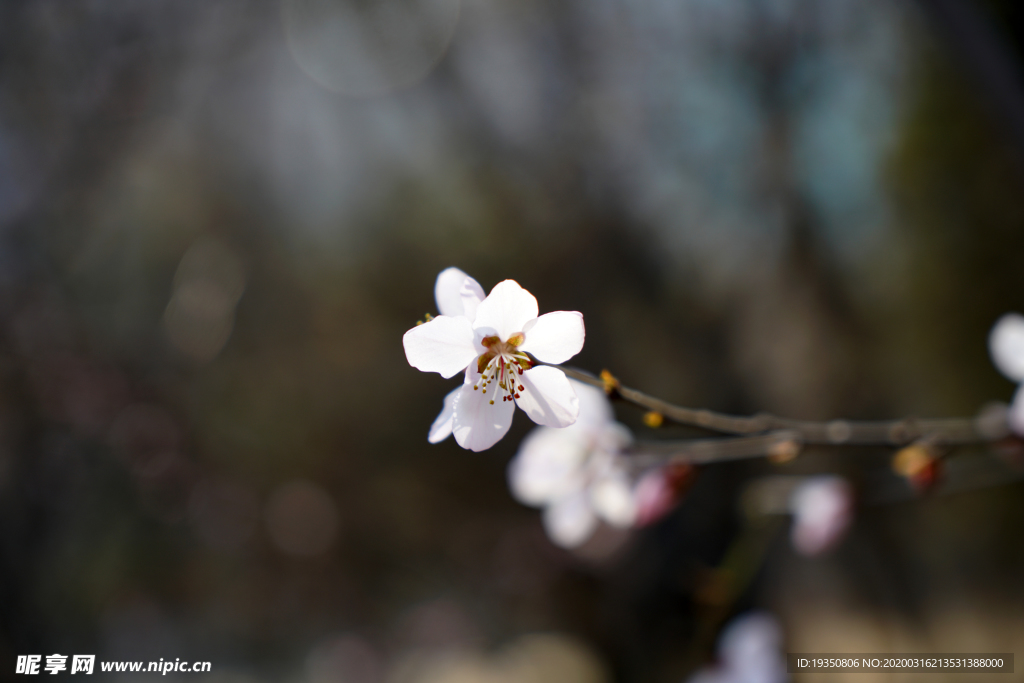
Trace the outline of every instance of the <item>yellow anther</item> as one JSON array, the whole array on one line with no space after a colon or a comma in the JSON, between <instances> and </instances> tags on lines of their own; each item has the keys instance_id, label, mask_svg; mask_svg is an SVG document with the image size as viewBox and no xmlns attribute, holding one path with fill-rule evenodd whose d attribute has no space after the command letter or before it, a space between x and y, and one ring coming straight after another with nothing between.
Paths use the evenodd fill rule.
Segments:
<instances>
[{"instance_id":1,"label":"yellow anther","mask_svg":"<svg viewBox=\"0 0 1024 683\"><path fill-rule=\"evenodd\" d=\"M645 425L651 428L658 428L664 423L664 416L660 413L655 411L651 411L644 414L643 421Z\"/></svg>"},{"instance_id":2,"label":"yellow anther","mask_svg":"<svg viewBox=\"0 0 1024 683\"><path fill-rule=\"evenodd\" d=\"M493 405L494 404L494 400L493 399L489 401L490 405Z\"/></svg>"},{"instance_id":3,"label":"yellow anther","mask_svg":"<svg viewBox=\"0 0 1024 683\"><path fill-rule=\"evenodd\" d=\"M484 394L488 393L487 392L486 388L482 390L482 393Z\"/></svg>"}]
</instances>

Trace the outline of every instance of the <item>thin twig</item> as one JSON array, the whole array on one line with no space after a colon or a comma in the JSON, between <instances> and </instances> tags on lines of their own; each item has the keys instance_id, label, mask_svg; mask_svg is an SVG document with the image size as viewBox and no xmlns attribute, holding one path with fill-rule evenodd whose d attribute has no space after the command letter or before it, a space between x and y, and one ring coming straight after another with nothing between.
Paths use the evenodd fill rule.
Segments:
<instances>
[{"instance_id":1,"label":"thin twig","mask_svg":"<svg viewBox=\"0 0 1024 683\"><path fill-rule=\"evenodd\" d=\"M630 449L629 463L638 469L674 463L698 464L761 457L770 454L777 448L785 444L793 444L799 447L799 433L787 430L781 430L761 435L727 438L672 441L649 441L638 443Z\"/></svg>"},{"instance_id":2,"label":"thin twig","mask_svg":"<svg viewBox=\"0 0 1024 683\"><path fill-rule=\"evenodd\" d=\"M676 423L726 434L752 436L784 432L803 445L876 445L903 446L925 438L934 444L959 445L986 443L1001 439L1009 434L1005 404L989 406L973 418L923 419L910 418L882 421L859 421L840 419L825 422L789 419L763 413L753 416L733 416L702 409L694 409L673 405L634 389L615 384L613 394L650 411L657 412ZM602 389L606 388L606 381L587 372L563 366L555 366L577 381ZM731 440L728 447L740 452L754 447L758 442ZM694 449L710 449L702 442L691 442ZM753 457L749 454L731 457ZM713 460L730 458L710 457Z\"/></svg>"}]
</instances>

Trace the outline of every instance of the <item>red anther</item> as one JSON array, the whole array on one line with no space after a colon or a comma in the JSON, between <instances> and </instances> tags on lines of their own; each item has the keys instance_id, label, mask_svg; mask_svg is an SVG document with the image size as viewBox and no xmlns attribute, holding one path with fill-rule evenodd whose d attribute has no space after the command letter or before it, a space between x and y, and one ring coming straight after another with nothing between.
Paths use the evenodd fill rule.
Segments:
<instances>
[{"instance_id":1,"label":"red anther","mask_svg":"<svg viewBox=\"0 0 1024 683\"><path fill-rule=\"evenodd\" d=\"M516 393L515 396L516 399L519 399L520 398L520 394L518 393Z\"/></svg>"},{"instance_id":2,"label":"red anther","mask_svg":"<svg viewBox=\"0 0 1024 683\"><path fill-rule=\"evenodd\" d=\"M518 374L521 375L523 374L523 369L524 368L520 367L518 369Z\"/></svg>"},{"instance_id":3,"label":"red anther","mask_svg":"<svg viewBox=\"0 0 1024 683\"><path fill-rule=\"evenodd\" d=\"M524 386L522 385L521 384L518 388L518 389L520 392L525 390Z\"/></svg>"}]
</instances>

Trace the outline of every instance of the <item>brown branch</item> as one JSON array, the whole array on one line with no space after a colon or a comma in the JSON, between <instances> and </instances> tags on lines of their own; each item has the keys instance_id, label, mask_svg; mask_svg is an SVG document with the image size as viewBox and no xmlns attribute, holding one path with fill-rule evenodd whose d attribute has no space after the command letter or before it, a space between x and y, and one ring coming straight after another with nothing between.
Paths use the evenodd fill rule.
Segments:
<instances>
[{"instance_id":1,"label":"brown branch","mask_svg":"<svg viewBox=\"0 0 1024 683\"><path fill-rule=\"evenodd\" d=\"M793 431L781 430L761 435L726 438L675 441L641 442L631 448L629 462L631 466L640 469L674 463L699 464L762 457L770 454L780 447L789 446L799 448L799 434Z\"/></svg>"},{"instance_id":2,"label":"brown branch","mask_svg":"<svg viewBox=\"0 0 1024 683\"><path fill-rule=\"evenodd\" d=\"M962 445L993 442L1009 435L1005 404L988 406L973 418L922 419L910 418L882 421L859 421L840 419L825 422L789 419L766 414L751 416L733 416L702 409L692 409L671 404L615 382L612 387L612 394L682 425L700 428L725 434L758 437L761 441L740 439L696 441L677 443L681 460L700 462L766 455L768 446L779 442L781 435L804 445L874 445L903 446L925 438L934 445ZM603 389L608 387L606 381L587 372L555 365L574 380ZM765 449L760 453L752 453L759 447ZM721 457L711 454L719 452L726 454Z\"/></svg>"}]
</instances>

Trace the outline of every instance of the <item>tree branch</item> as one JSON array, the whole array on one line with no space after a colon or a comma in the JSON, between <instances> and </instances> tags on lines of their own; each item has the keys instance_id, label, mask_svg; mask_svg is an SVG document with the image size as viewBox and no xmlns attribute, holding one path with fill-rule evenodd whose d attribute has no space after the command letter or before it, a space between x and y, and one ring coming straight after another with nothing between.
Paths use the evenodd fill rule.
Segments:
<instances>
[{"instance_id":1,"label":"tree branch","mask_svg":"<svg viewBox=\"0 0 1024 683\"><path fill-rule=\"evenodd\" d=\"M630 455L629 462L631 466L640 469L674 463L699 464L762 457L771 454L781 447L790 447L798 450L800 445L799 434L793 431L780 430L761 435L745 437L690 440L656 441L647 441L638 443L629 450Z\"/></svg>"},{"instance_id":2,"label":"tree branch","mask_svg":"<svg viewBox=\"0 0 1024 683\"><path fill-rule=\"evenodd\" d=\"M683 461L704 462L733 459L767 454L771 446L787 440L803 445L869 445L902 446L924 439L935 445L952 446L993 442L1009 435L1005 404L991 404L972 418L906 418L883 421L859 421L840 419L824 422L790 419L762 413L754 416L733 416L702 409L694 409L674 405L622 385L615 380L608 382L587 372L562 366L552 366L560 368L568 376L583 383L606 390L611 389L610 393L638 406L660 414L676 423L726 434L754 437L749 439L701 440L671 444Z\"/></svg>"}]
</instances>

